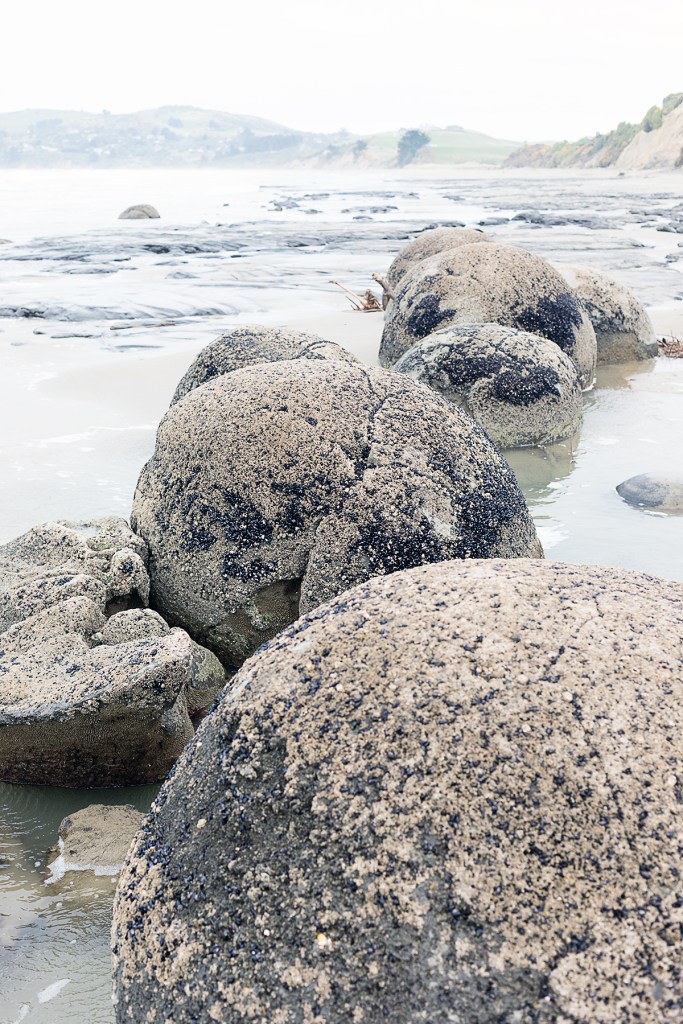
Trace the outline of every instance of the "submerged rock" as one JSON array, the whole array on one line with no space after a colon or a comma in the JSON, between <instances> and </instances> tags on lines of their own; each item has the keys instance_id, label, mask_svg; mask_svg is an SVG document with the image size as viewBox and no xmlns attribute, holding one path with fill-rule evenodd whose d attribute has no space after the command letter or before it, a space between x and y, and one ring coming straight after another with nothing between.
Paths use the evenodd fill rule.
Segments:
<instances>
[{"instance_id":1,"label":"submerged rock","mask_svg":"<svg viewBox=\"0 0 683 1024\"><path fill-rule=\"evenodd\" d=\"M379 357L382 365L391 366L418 341L440 328L466 323L495 323L540 335L554 342L576 364L581 385L585 387L592 383L596 361L596 344L595 335L585 309L561 276L549 263L525 250L495 243L464 246L422 261L402 282L395 300L387 310Z\"/></svg>"},{"instance_id":2,"label":"submerged rock","mask_svg":"<svg viewBox=\"0 0 683 1024\"><path fill-rule=\"evenodd\" d=\"M116 1021L255 1020L299 1024L308 1005L312 1020L441 1024L457 1021L551 1021L679 1024L682 997L679 877L683 868L679 829L683 717L680 687L683 586L609 568L524 561L493 561L437 563L368 582L296 622L243 667L168 779L128 854L115 899L113 936Z\"/></svg>"},{"instance_id":3,"label":"submerged rock","mask_svg":"<svg viewBox=\"0 0 683 1024\"><path fill-rule=\"evenodd\" d=\"M641 474L628 479L617 486L616 490L621 497L630 504L643 508L668 514L683 515L683 479L669 478L665 476L657 476L649 474Z\"/></svg>"},{"instance_id":4,"label":"submerged rock","mask_svg":"<svg viewBox=\"0 0 683 1024\"><path fill-rule=\"evenodd\" d=\"M143 814L130 805L113 805L93 804L71 814L63 819L59 827L58 845L48 857L47 865L50 869L49 882L58 881L65 873L86 871L99 875L113 875L119 872L132 841L144 818Z\"/></svg>"},{"instance_id":5,"label":"submerged rock","mask_svg":"<svg viewBox=\"0 0 683 1024\"><path fill-rule=\"evenodd\" d=\"M156 208L149 204L137 204L127 208L120 214L118 219L159 219L160 215Z\"/></svg>"},{"instance_id":6,"label":"submerged rock","mask_svg":"<svg viewBox=\"0 0 683 1024\"><path fill-rule=\"evenodd\" d=\"M408 378L358 364L318 360L297 360L245 368L210 380L170 408L159 427L155 454L140 474L131 522L149 546L154 605L172 622L182 625L234 669L261 644L303 613L362 580L424 562L448 558L542 556L542 551L515 477L482 430L465 415Z\"/></svg>"},{"instance_id":7,"label":"submerged rock","mask_svg":"<svg viewBox=\"0 0 683 1024\"><path fill-rule=\"evenodd\" d=\"M225 681L219 661L179 629L172 630L156 613L135 606L148 602L147 548L123 520L112 518L84 523L55 523L38 526L0 549L0 779L11 782L76 787L118 785L157 781L164 777L194 731L190 716L210 706Z\"/></svg>"},{"instance_id":8,"label":"submerged rock","mask_svg":"<svg viewBox=\"0 0 683 1024\"><path fill-rule=\"evenodd\" d=\"M573 289L586 308L596 335L598 363L626 362L654 358L659 353L653 325L647 312L628 289L607 275L592 268L561 265L557 268Z\"/></svg>"},{"instance_id":9,"label":"submerged rock","mask_svg":"<svg viewBox=\"0 0 683 1024\"><path fill-rule=\"evenodd\" d=\"M404 277L425 259L465 245L492 241L491 237L480 230L454 227L441 227L423 231L403 248L390 265L386 278L387 283L392 290L396 289Z\"/></svg>"},{"instance_id":10,"label":"submerged rock","mask_svg":"<svg viewBox=\"0 0 683 1024\"><path fill-rule=\"evenodd\" d=\"M393 369L425 383L448 400L462 406L480 424L499 447L553 443L575 433L582 423L582 395L575 364L555 344L540 336L493 324L470 324L447 328L429 335L410 350L394 365Z\"/></svg>"},{"instance_id":11,"label":"submerged rock","mask_svg":"<svg viewBox=\"0 0 683 1024\"><path fill-rule=\"evenodd\" d=\"M178 401L192 389L215 377L247 366L284 360L305 359L328 359L358 363L357 359L339 345L312 334L285 328L275 328L259 326L240 326L228 330L201 351L178 385L172 400L172 404Z\"/></svg>"}]
</instances>

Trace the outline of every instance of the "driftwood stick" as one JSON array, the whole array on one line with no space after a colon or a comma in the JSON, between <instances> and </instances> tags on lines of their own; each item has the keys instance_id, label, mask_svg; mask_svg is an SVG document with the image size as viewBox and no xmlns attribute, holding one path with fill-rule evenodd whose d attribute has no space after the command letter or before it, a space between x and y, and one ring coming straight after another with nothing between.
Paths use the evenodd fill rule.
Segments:
<instances>
[{"instance_id":1,"label":"driftwood stick","mask_svg":"<svg viewBox=\"0 0 683 1024\"><path fill-rule=\"evenodd\" d=\"M393 300L395 299L395 295L390 288L386 281L382 276L375 272L371 274L373 280L377 282L381 287L383 291L384 295Z\"/></svg>"}]
</instances>

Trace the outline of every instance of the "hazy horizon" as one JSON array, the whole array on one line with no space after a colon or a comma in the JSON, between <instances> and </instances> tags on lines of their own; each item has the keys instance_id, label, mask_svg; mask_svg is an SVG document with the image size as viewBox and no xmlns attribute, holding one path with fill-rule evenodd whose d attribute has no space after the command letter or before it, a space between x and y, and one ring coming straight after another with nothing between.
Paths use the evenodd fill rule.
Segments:
<instances>
[{"instance_id":1,"label":"hazy horizon","mask_svg":"<svg viewBox=\"0 0 683 1024\"><path fill-rule=\"evenodd\" d=\"M208 0L195 0L189 17L186 7L120 0L115 16L95 19L92 6L81 0L65 0L58 7L44 0L28 0L8 13L10 38L30 41L30 74L26 46L8 47L0 74L0 100L7 113L31 108L126 113L164 106L191 106L259 117L301 130L333 132L343 128L362 135L408 127L457 125L502 139L521 142L572 139L612 129L620 120L639 122L647 109L669 93L683 89L678 50L683 27L683 4L654 0L645 8L635 0L625 0L615 13L586 0L578 0L569 8L552 7L541 0L490 0L462 14L433 0L423 0L416 17L414 5L398 0L368 8L358 0L326 8L313 0L292 0L287 7L265 0L217 15Z\"/></svg>"}]
</instances>

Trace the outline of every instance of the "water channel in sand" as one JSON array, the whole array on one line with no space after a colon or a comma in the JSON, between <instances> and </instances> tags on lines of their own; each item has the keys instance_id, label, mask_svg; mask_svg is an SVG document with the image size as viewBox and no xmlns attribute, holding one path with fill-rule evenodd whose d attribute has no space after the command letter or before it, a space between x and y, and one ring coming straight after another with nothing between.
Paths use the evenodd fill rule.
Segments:
<instances>
[{"instance_id":1,"label":"water channel in sand","mask_svg":"<svg viewBox=\"0 0 683 1024\"><path fill-rule=\"evenodd\" d=\"M155 430L177 382L196 352L224 328L235 323L280 324L312 330L341 343L372 364L377 360L382 314L352 313L331 278L361 292L414 233L436 223L480 224L500 241L524 246L554 261L593 265L620 279L645 303L659 333L683 335L683 235L662 231L681 196L683 176L494 172L351 174L341 176L303 170L256 172L190 171L0 171L0 234L13 242L0 247L0 401L1 543L45 519L128 514L135 480L153 447ZM614 491L623 479L646 471L683 475L683 360L659 359L651 363L600 368L594 388L584 396L584 423L579 436L556 446L507 451L550 558L616 565L683 580L683 519L631 508ZM55 842L61 817L92 802L121 802L147 808L155 788L80 792L1 785L0 790L0 1022L109 1022L109 931L112 879L80 876L45 885L44 854ZM117 213L133 202L152 202L163 213L160 221L118 222Z\"/></svg>"}]
</instances>

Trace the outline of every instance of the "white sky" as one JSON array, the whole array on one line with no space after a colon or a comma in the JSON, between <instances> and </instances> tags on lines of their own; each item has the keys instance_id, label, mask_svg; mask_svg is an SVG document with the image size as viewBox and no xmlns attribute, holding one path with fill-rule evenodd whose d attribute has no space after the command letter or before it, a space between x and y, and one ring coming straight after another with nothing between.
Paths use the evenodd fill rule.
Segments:
<instances>
[{"instance_id":1,"label":"white sky","mask_svg":"<svg viewBox=\"0 0 683 1024\"><path fill-rule=\"evenodd\" d=\"M122 112L169 104L185 104L263 116L300 129L366 132L427 124L458 124L505 138L522 140L573 138L612 128L621 120L636 121L668 92L683 91L683 0L509 0L393 0L184 0L109 0L4 0L2 52L0 60L0 111L37 107Z\"/></svg>"}]
</instances>

